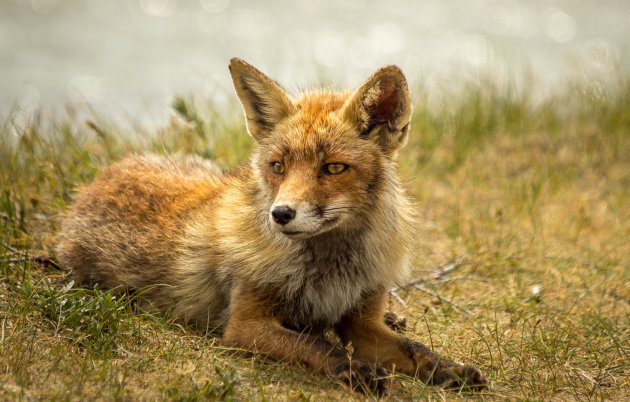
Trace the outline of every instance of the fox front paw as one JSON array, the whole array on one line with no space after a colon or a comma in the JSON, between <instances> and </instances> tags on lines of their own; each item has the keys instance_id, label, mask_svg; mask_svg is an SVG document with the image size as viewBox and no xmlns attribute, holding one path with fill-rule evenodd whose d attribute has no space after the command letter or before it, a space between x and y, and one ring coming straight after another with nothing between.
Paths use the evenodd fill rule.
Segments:
<instances>
[{"instance_id":1,"label":"fox front paw","mask_svg":"<svg viewBox=\"0 0 630 402\"><path fill-rule=\"evenodd\" d=\"M400 333L404 333L407 328L407 322L406 318L398 315L391 311L389 311L384 314L383 321L388 327L396 332Z\"/></svg>"},{"instance_id":2,"label":"fox front paw","mask_svg":"<svg viewBox=\"0 0 630 402\"><path fill-rule=\"evenodd\" d=\"M387 393L391 385L391 378L386 369L380 366L375 366L369 363L357 360L345 361L340 363L331 370L330 375L338 381L348 386L353 390L362 392L366 394L383 395Z\"/></svg>"},{"instance_id":3,"label":"fox front paw","mask_svg":"<svg viewBox=\"0 0 630 402\"><path fill-rule=\"evenodd\" d=\"M487 381L479 369L473 366L467 365L458 365L456 364L445 369L442 375L443 379L440 385L446 389L460 391L481 391L487 388Z\"/></svg>"},{"instance_id":4,"label":"fox front paw","mask_svg":"<svg viewBox=\"0 0 630 402\"><path fill-rule=\"evenodd\" d=\"M459 364L448 359L439 356L421 343L413 341L408 341L407 348L416 366L416 376L430 385L436 385L450 390L465 391L481 391L487 388L487 381L479 369L473 366Z\"/></svg>"}]
</instances>

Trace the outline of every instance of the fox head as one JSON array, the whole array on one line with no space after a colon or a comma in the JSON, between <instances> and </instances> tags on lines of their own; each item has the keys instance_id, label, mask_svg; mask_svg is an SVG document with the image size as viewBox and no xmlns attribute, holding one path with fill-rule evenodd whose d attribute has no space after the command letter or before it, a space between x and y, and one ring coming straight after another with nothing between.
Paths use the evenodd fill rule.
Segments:
<instances>
[{"instance_id":1,"label":"fox head","mask_svg":"<svg viewBox=\"0 0 630 402\"><path fill-rule=\"evenodd\" d=\"M274 81L244 61L234 58L230 64L231 75L246 118L247 131L258 143L251 162L254 175L266 204L264 207L272 229L294 239L302 239L318 235L337 228L342 229L365 224L365 219L360 219L375 209L379 201L393 196L392 186L396 186L395 162L398 152L407 142L412 108L407 83L402 71L397 66L386 66L377 71L355 91L342 93L310 92L295 100Z\"/></svg>"}]
</instances>

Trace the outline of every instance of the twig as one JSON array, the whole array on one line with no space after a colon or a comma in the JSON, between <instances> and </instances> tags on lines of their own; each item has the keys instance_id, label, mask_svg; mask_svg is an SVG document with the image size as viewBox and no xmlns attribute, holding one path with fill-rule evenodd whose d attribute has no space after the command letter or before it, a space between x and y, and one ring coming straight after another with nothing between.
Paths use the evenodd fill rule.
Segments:
<instances>
[{"instance_id":1,"label":"twig","mask_svg":"<svg viewBox=\"0 0 630 402\"><path fill-rule=\"evenodd\" d=\"M63 268L56 262L56 261L49 257L39 256L32 256L34 257L30 257L32 262L33 261L39 263L43 265L49 266L59 270Z\"/></svg>"},{"instance_id":2,"label":"twig","mask_svg":"<svg viewBox=\"0 0 630 402\"><path fill-rule=\"evenodd\" d=\"M2 246L7 250L12 253L19 253L18 249L17 249L10 245L6 243L2 243Z\"/></svg>"},{"instance_id":3,"label":"twig","mask_svg":"<svg viewBox=\"0 0 630 402\"><path fill-rule=\"evenodd\" d=\"M101 139L105 140L107 137L107 133L103 130L93 121L89 119L85 121L85 124L97 134Z\"/></svg>"},{"instance_id":4,"label":"twig","mask_svg":"<svg viewBox=\"0 0 630 402\"><path fill-rule=\"evenodd\" d=\"M459 259L455 261L449 263L439 268L438 269L433 276L433 278L438 279L442 278L446 275L447 275L461 267L464 260L463 256L462 258Z\"/></svg>"},{"instance_id":5,"label":"twig","mask_svg":"<svg viewBox=\"0 0 630 402\"><path fill-rule=\"evenodd\" d=\"M407 289L416 285L427 281L427 279L423 278L419 278L414 280L390 289L390 294L398 291Z\"/></svg>"},{"instance_id":6,"label":"twig","mask_svg":"<svg viewBox=\"0 0 630 402\"><path fill-rule=\"evenodd\" d=\"M412 287L420 291L428 294L439 299L439 300L447 303L454 308L463 312L468 315L472 316L475 314L470 310L441 295L436 291L425 287L421 284L432 281L436 283L445 283L460 280L466 280L471 278L465 276L461 276L452 278L445 277L449 274L461 267L464 260L464 257L428 272L433 272L431 279L423 278L419 278L390 289L389 294L397 300L403 307L407 305L397 293L400 290L408 289Z\"/></svg>"},{"instance_id":7,"label":"twig","mask_svg":"<svg viewBox=\"0 0 630 402\"><path fill-rule=\"evenodd\" d=\"M416 289L433 296L449 304L453 307L467 314L468 315L473 316L474 314L472 311L441 295L438 292L424 287L419 284L415 284L414 286Z\"/></svg>"},{"instance_id":8,"label":"twig","mask_svg":"<svg viewBox=\"0 0 630 402\"><path fill-rule=\"evenodd\" d=\"M393 289L389 291L389 294L395 298L402 306L406 306L406 304L402 298L397 294L395 289Z\"/></svg>"},{"instance_id":9,"label":"twig","mask_svg":"<svg viewBox=\"0 0 630 402\"><path fill-rule=\"evenodd\" d=\"M118 349L126 354L131 357L133 357L136 355L123 347L119 345L118 344Z\"/></svg>"},{"instance_id":10,"label":"twig","mask_svg":"<svg viewBox=\"0 0 630 402\"><path fill-rule=\"evenodd\" d=\"M468 281L472 281L487 282L487 280L483 278L468 276L457 276L459 277L445 278L444 278L434 281L434 283L441 284L443 284L456 281L461 281L465 280Z\"/></svg>"},{"instance_id":11,"label":"twig","mask_svg":"<svg viewBox=\"0 0 630 402\"><path fill-rule=\"evenodd\" d=\"M592 385L597 386L599 385L599 382L594 379L590 376L583 370L579 368L575 367L571 367L571 369L577 373L577 374L591 383Z\"/></svg>"},{"instance_id":12,"label":"twig","mask_svg":"<svg viewBox=\"0 0 630 402\"><path fill-rule=\"evenodd\" d=\"M432 279L441 279L445 276L459 268L462 264L465 258L461 258L455 261L450 262L442 266L431 270L427 272L433 272ZM398 286L390 290L390 293L409 288L421 283L428 282L428 278L419 278Z\"/></svg>"},{"instance_id":13,"label":"twig","mask_svg":"<svg viewBox=\"0 0 630 402\"><path fill-rule=\"evenodd\" d=\"M7 261L11 263L15 264L28 261L33 262L57 269L61 269L61 266L56 261L51 258L38 255L31 255L24 257L0 258L0 261ZM20 252L14 248L8 245L4 244L4 247L8 250L13 254L19 254Z\"/></svg>"}]
</instances>

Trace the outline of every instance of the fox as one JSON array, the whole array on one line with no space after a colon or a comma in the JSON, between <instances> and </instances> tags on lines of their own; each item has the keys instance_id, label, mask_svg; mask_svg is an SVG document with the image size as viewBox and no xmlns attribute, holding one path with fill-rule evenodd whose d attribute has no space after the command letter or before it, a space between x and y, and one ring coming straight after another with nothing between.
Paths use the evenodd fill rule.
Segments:
<instances>
[{"instance_id":1,"label":"fox","mask_svg":"<svg viewBox=\"0 0 630 402\"><path fill-rule=\"evenodd\" d=\"M229 171L220 170L214 163L196 156L132 155L103 169L92 183L77 190L62 222L56 249L57 258L78 283L123 292L139 292L146 307L196 327L219 332L223 344L274 360L299 364L360 391L386 393L392 384L392 373L400 373L446 389L484 390L488 382L477 367L454 362L385 324L388 290L405 280L412 264L417 217L413 200L406 193L397 172L398 153L407 144L413 107L406 78L395 64L380 68L355 91L314 90L294 98L270 77L237 57L229 62L231 78L244 113L247 132L255 142L249 162Z\"/></svg>"}]
</instances>

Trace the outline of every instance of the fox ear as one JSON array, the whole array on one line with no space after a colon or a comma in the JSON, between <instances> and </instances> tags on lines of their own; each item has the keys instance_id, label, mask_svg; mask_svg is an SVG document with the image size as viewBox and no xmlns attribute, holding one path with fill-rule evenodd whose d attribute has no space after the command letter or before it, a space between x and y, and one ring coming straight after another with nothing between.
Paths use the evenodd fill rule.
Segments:
<instances>
[{"instance_id":1,"label":"fox ear","mask_svg":"<svg viewBox=\"0 0 630 402\"><path fill-rule=\"evenodd\" d=\"M290 98L286 93L277 83L255 68L241 59L233 58L230 62L229 68L237 95L242 105L246 118L247 131L258 141L267 136L279 121L292 114L295 108Z\"/></svg>"},{"instance_id":2,"label":"fox ear","mask_svg":"<svg viewBox=\"0 0 630 402\"><path fill-rule=\"evenodd\" d=\"M398 67L392 65L380 69L376 72L358 89L354 92L346 102L342 111L344 118L354 126L359 132L361 137L371 139L379 144L386 154L395 157L396 152L406 144L411 116L412 107L406 78Z\"/></svg>"}]
</instances>

